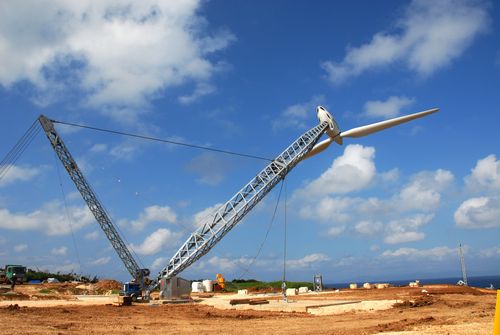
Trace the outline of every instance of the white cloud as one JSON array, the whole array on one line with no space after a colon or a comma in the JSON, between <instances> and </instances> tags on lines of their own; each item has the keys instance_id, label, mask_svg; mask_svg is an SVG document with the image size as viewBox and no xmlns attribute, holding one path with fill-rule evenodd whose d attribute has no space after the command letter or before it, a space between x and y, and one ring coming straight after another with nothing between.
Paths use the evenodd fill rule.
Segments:
<instances>
[{"instance_id":1,"label":"white cloud","mask_svg":"<svg viewBox=\"0 0 500 335\"><path fill-rule=\"evenodd\" d=\"M28 245L26 244L19 244L14 246L14 251L16 252L20 252L24 251L28 249Z\"/></svg>"},{"instance_id":2,"label":"white cloud","mask_svg":"<svg viewBox=\"0 0 500 335\"><path fill-rule=\"evenodd\" d=\"M108 149L108 145L106 144L101 143L97 143L92 146L89 151L92 153L99 153L106 152Z\"/></svg>"},{"instance_id":3,"label":"white cloud","mask_svg":"<svg viewBox=\"0 0 500 335\"><path fill-rule=\"evenodd\" d=\"M429 171L424 171L412 176L410 183L408 184L402 189L394 200L397 201L398 207L403 210L415 210L428 211L436 209L440 205L441 199L441 193L452 184L454 177L450 171L439 169L433 172Z\"/></svg>"},{"instance_id":4,"label":"white cloud","mask_svg":"<svg viewBox=\"0 0 500 335\"><path fill-rule=\"evenodd\" d=\"M299 213L302 218L308 219L319 220L323 222L340 223L344 223L350 221L352 216L349 212L354 205L354 204L359 202L359 199L346 197L325 197L311 204L301 206Z\"/></svg>"},{"instance_id":5,"label":"white cloud","mask_svg":"<svg viewBox=\"0 0 500 335\"><path fill-rule=\"evenodd\" d=\"M168 206L162 206L154 205L145 208L139 215L139 219L130 221L128 220L120 220L120 225L126 225L130 226L135 230L139 231L144 229L149 223L157 222L168 223L177 223L177 216L175 212Z\"/></svg>"},{"instance_id":6,"label":"white cloud","mask_svg":"<svg viewBox=\"0 0 500 335\"><path fill-rule=\"evenodd\" d=\"M336 237L341 235L346 229L346 227L344 226L333 226L327 230L327 235L331 237Z\"/></svg>"},{"instance_id":7,"label":"white cloud","mask_svg":"<svg viewBox=\"0 0 500 335\"><path fill-rule=\"evenodd\" d=\"M442 260L446 258L455 257L459 254L456 248L451 248L443 246L429 249L402 248L395 250L386 250L380 255L385 258L402 258L408 260L426 259L428 261L438 260Z\"/></svg>"},{"instance_id":8,"label":"white cloud","mask_svg":"<svg viewBox=\"0 0 500 335\"><path fill-rule=\"evenodd\" d=\"M394 244L410 242L421 240L425 237L424 233L418 231L419 228L431 221L434 215L430 214L425 215L421 214L416 215L412 216L401 219L391 221L387 224L386 229L386 236L383 241L388 244Z\"/></svg>"},{"instance_id":9,"label":"white cloud","mask_svg":"<svg viewBox=\"0 0 500 335\"><path fill-rule=\"evenodd\" d=\"M364 116L372 118L380 118L387 119L396 117L400 115L400 111L405 107L409 106L415 102L415 98L410 98L403 96L391 96L385 101L381 101L377 100L371 101L366 102L364 106Z\"/></svg>"},{"instance_id":10,"label":"white cloud","mask_svg":"<svg viewBox=\"0 0 500 335\"><path fill-rule=\"evenodd\" d=\"M189 95L184 95L179 97L179 102L183 104L188 104L192 103L202 97L210 94L216 91L216 87L212 85L207 83L200 83L198 84L197 84L195 89L193 93Z\"/></svg>"},{"instance_id":11,"label":"white cloud","mask_svg":"<svg viewBox=\"0 0 500 335\"><path fill-rule=\"evenodd\" d=\"M191 98L207 94L206 89L200 93L200 86L206 85L222 65L213 61L212 54L225 48L236 38L225 29L211 35L206 19L198 14L201 1L195 0L168 2L148 0L138 2L114 0L100 1L71 1L55 0L48 4L37 1L3 3L0 8L0 60L3 65L0 70L0 84L7 87L26 79L38 89L38 103L47 104L70 87L78 89L87 94L86 100L90 106L101 108L102 112L121 120L125 118L132 122L151 98L166 89L186 83L193 82L197 87ZM128 116L121 115L116 111L123 108Z\"/></svg>"},{"instance_id":12,"label":"white cloud","mask_svg":"<svg viewBox=\"0 0 500 335\"><path fill-rule=\"evenodd\" d=\"M328 256L322 253L315 253L313 254L307 255L302 258L298 259L292 259L287 261L287 266L292 269L303 268L311 267L319 263L325 262L329 260Z\"/></svg>"},{"instance_id":13,"label":"white cloud","mask_svg":"<svg viewBox=\"0 0 500 335\"><path fill-rule=\"evenodd\" d=\"M230 168L230 164L228 160L223 159L220 155L218 155L211 153L202 153L191 160L186 166L186 170L195 174L199 176L197 180L198 182L212 186L218 185L223 181L226 174Z\"/></svg>"},{"instance_id":14,"label":"white cloud","mask_svg":"<svg viewBox=\"0 0 500 335\"><path fill-rule=\"evenodd\" d=\"M106 256L97 259L89 263L91 265L95 265L99 266L108 264L111 260L111 258L110 256Z\"/></svg>"},{"instance_id":15,"label":"white cloud","mask_svg":"<svg viewBox=\"0 0 500 335\"><path fill-rule=\"evenodd\" d=\"M150 268L152 271L159 271L165 267L170 259L165 257L159 257L155 259L151 265Z\"/></svg>"},{"instance_id":16,"label":"white cloud","mask_svg":"<svg viewBox=\"0 0 500 335\"><path fill-rule=\"evenodd\" d=\"M480 251L479 254L484 257L491 257L500 256L500 246L494 246L496 247L487 248Z\"/></svg>"},{"instance_id":17,"label":"white cloud","mask_svg":"<svg viewBox=\"0 0 500 335\"><path fill-rule=\"evenodd\" d=\"M355 225L355 230L359 233L365 235L374 235L379 233L383 231L384 226L382 222L375 221L375 222L364 220L366 221L362 221Z\"/></svg>"},{"instance_id":18,"label":"white cloud","mask_svg":"<svg viewBox=\"0 0 500 335\"><path fill-rule=\"evenodd\" d=\"M0 179L0 187L12 184L18 181L28 181L32 179L40 173L40 169L31 167L25 167L13 165L7 167L6 173Z\"/></svg>"},{"instance_id":19,"label":"white cloud","mask_svg":"<svg viewBox=\"0 0 500 335\"><path fill-rule=\"evenodd\" d=\"M217 271L232 271L238 268L242 269L250 265L253 259L245 257L233 258L222 257L216 256L212 256L207 262L213 269L217 269Z\"/></svg>"},{"instance_id":20,"label":"white cloud","mask_svg":"<svg viewBox=\"0 0 500 335\"><path fill-rule=\"evenodd\" d=\"M281 112L279 117L273 121L273 130L277 130L287 128L292 128L301 130L309 128L311 124L311 120L316 116L316 106L325 104L325 97L322 95L315 95L308 101L304 103L296 104L292 105L288 107L282 112Z\"/></svg>"},{"instance_id":21,"label":"white cloud","mask_svg":"<svg viewBox=\"0 0 500 335\"><path fill-rule=\"evenodd\" d=\"M54 248L51 250L51 254L59 256L62 256L67 254L68 248L64 246L58 248Z\"/></svg>"},{"instance_id":22,"label":"white cloud","mask_svg":"<svg viewBox=\"0 0 500 335\"><path fill-rule=\"evenodd\" d=\"M131 248L137 253L143 255L150 255L155 254L170 247L176 243L180 236L180 234L176 233L164 228L160 228L147 237L140 245L135 245L131 244Z\"/></svg>"},{"instance_id":23,"label":"white cloud","mask_svg":"<svg viewBox=\"0 0 500 335\"><path fill-rule=\"evenodd\" d=\"M68 220L65 207L58 201L53 201L43 205L41 208L29 213L12 213L7 209L0 209L0 228L12 230L38 230L43 232L48 235L66 235L71 232L71 228L75 231L90 224L95 221L93 216L86 206L68 206L67 211L70 217L70 223Z\"/></svg>"},{"instance_id":24,"label":"white cloud","mask_svg":"<svg viewBox=\"0 0 500 335\"><path fill-rule=\"evenodd\" d=\"M193 215L192 220L195 227L195 228L199 228L203 226L206 223L213 221L213 219L215 215L216 210L217 210L224 204L220 203L218 203L214 205L206 208L200 211Z\"/></svg>"},{"instance_id":25,"label":"white cloud","mask_svg":"<svg viewBox=\"0 0 500 335\"><path fill-rule=\"evenodd\" d=\"M491 228L500 226L500 197L479 197L475 198L471 198L463 202L455 212L454 217L456 224L460 228Z\"/></svg>"},{"instance_id":26,"label":"white cloud","mask_svg":"<svg viewBox=\"0 0 500 335\"><path fill-rule=\"evenodd\" d=\"M97 231L92 231L94 232L87 233L84 237L85 239L92 240L96 240L100 237L100 233Z\"/></svg>"},{"instance_id":27,"label":"white cloud","mask_svg":"<svg viewBox=\"0 0 500 335\"><path fill-rule=\"evenodd\" d=\"M375 150L373 147L366 147L357 144L351 145L346 147L342 156L335 159L331 167L326 170L320 177L311 182L303 188L297 191L297 195L303 198L317 197L332 194L338 194L347 193L360 190L370 185L376 174L376 170L374 162Z\"/></svg>"},{"instance_id":28,"label":"white cloud","mask_svg":"<svg viewBox=\"0 0 500 335\"><path fill-rule=\"evenodd\" d=\"M327 72L329 79L334 83L340 83L351 77L357 76L368 70L386 67L394 63L403 63L411 70L422 76L427 76L448 65L462 54L472 42L476 36L487 28L489 21L485 3L477 1L461 0L445 0L437 1L415 0L406 8L404 16L396 23L397 30L393 33L385 32L376 33L369 43L348 50L342 62L338 63L327 61L322 64L323 69Z\"/></svg>"},{"instance_id":29,"label":"white cloud","mask_svg":"<svg viewBox=\"0 0 500 335\"><path fill-rule=\"evenodd\" d=\"M467 188L472 191L476 192L481 191L500 191L500 161L496 159L496 156L492 154L482 159L478 160L475 167L471 170L471 174L465 178L465 183Z\"/></svg>"}]
</instances>

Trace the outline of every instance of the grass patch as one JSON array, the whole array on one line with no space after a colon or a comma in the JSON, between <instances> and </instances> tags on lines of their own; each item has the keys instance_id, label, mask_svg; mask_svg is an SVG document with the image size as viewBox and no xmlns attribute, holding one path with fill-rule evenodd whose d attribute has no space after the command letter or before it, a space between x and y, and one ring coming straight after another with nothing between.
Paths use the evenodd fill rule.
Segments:
<instances>
[{"instance_id":1,"label":"grass patch","mask_svg":"<svg viewBox=\"0 0 500 335\"><path fill-rule=\"evenodd\" d=\"M282 281L264 282L254 280L244 281L238 281L226 282L225 290L230 292L234 292L245 289L253 291L269 291L267 290L280 291L281 289ZM313 284L310 282L290 282L286 281L287 288L291 288L308 287L311 291L313 288Z\"/></svg>"}]
</instances>

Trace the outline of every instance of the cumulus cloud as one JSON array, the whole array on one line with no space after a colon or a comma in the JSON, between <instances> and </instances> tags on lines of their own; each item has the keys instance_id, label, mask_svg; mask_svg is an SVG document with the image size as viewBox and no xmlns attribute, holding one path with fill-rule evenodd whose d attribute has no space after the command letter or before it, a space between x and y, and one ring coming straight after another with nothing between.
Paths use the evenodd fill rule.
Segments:
<instances>
[{"instance_id":1,"label":"cumulus cloud","mask_svg":"<svg viewBox=\"0 0 500 335\"><path fill-rule=\"evenodd\" d=\"M13 165L7 167L5 175L1 176L0 181L0 187L2 187L20 181L28 181L32 179L40 173L40 169L31 167L25 167Z\"/></svg>"},{"instance_id":2,"label":"cumulus cloud","mask_svg":"<svg viewBox=\"0 0 500 335\"><path fill-rule=\"evenodd\" d=\"M176 243L180 237L180 233L176 233L164 228L160 228L147 237L140 245L131 244L131 248L137 253L143 255L152 255L157 253L163 249L167 249L167 247L171 246Z\"/></svg>"},{"instance_id":3,"label":"cumulus cloud","mask_svg":"<svg viewBox=\"0 0 500 335\"><path fill-rule=\"evenodd\" d=\"M403 96L390 96L387 100L383 101L376 100L372 101L367 101L364 106L364 116L371 118L380 118L387 119L396 117L400 115L400 111L405 107L409 106L415 102L415 98L410 98Z\"/></svg>"},{"instance_id":4,"label":"cumulus cloud","mask_svg":"<svg viewBox=\"0 0 500 335\"><path fill-rule=\"evenodd\" d=\"M487 191L500 191L500 161L496 159L496 156L492 154L482 159L478 160L475 167L471 170L471 174L465 178L466 187L470 190L474 192Z\"/></svg>"},{"instance_id":5,"label":"cumulus cloud","mask_svg":"<svg viewBox=\"0 0 500 335\"><path fill-rule=\"evenodd\" d=\"M411 181L402 189L394 200L398 202L398 207L403 210L415 210L430 211L435 209L440 205L441 199L441 193L451 185L454 179L453 174L447 170L439 169L435 171L424 171L412 176Z\"/></svg>"},{"instance_id":6,"label":"cumulus cloud","mask_svg":"<svg viewBox=\"0 0 500 335\"><path fill-rule=\"evenodd\" d=\"M466 199L455 212L454 217L456 225L460 228L491 228L500 226L500 197L479 197L475 198Z\"/></svg>"},{"instance_id":7,"label":"cumulus cloud","mask_svg":"<svg viewBox=\"0 0 500 335\"><path fill-rule=\"evenodd\" d=\"M401 219L390 221L387 226L386 229L387 234L384 240L385 243L390 244L395 244L400 243L411 242L421 240L425 237L424 233L418 231L418 229L425 225L432 220L433 216L432 214L425 215L421 214L412 216Z\"/></svg>"},{"instance_id":8,"label":"cumulus cloud","mask_svg":"<svg viewBox=\"0 0 500 335\"><path fill-rule=\"evenodd\" d=\"M67 212L70 217L69 222L66 214L66 210L60 201L53 201L43 205L42 207L30 213L12 213L7 209L0 209L0 228L12 230L37 230L49 235L66 235L71 233L71 228L75 231L90 224L95 221L93 216L86 206L67 206Z\"/></svg>"},{"instance_id":9,"label":"cumulus cloud","mask_svg":"<svg viewBox=\"0 0 500 335\"><path fill-rule=\"evenodd\" d=\"M331 225L326 231L326 236L337 236L348 229L361 235L370 236L381 236L387 244L407 243L424 239L425 235L420 229L431 221L434 216L433 212L438 209L441 203L442 194L447 191L454 179L453 175L450 171L439 169L435 171L423 171L410 177L410 181L402 187L394 196L384 199L373 197L368 198L343 196L317 195L313 193L308 198L302 193L293 201L299 201L298 212L301 218ZM301 192L312 184L308 184Z\"/></svg>"},{"instance_id":10,"label":"cumulus cloud","mask_svg":"<svg viewBox=\"0 0 500 335\"><path fill-rule=\"evenodd\" d=\"M319 263L325 262L329 260L329 258L326 254L320 253L312 253L314 254L307 255L299 259L292 259L287 261L287 266L291 268L292 269L302 268L306 268L311 267L318 264Z\"/></svg>"},{"instance_id":11,"label":"cumulus cloud","mask_svg":"<svg viewBox=\"0 0 500 335\"><path fill-rule=\"evenodd\" d=\"M215 215L216 210L217 210L224 204L220 203L218 203L214 205L206 208L200 211L193 215L192 219L193 225L194 223L195 228L199 228L203 226L205 224L209 222L212 222Z\"/></svg>"},{"instance_id":12,"label":"cumulus cloud","mask_svg":"<svg viewBox=\"0 0 500 335\"><path fill-rule=\"evenodd\" d=\"M128 225L133 229L138 231L142 230L149 224L154 222L169 223L177 223L177 216L170 206L162 206L154 205L145 208L139 215L138 219L130 221L128 220L120 220L120 225Z\"/></svg>"},{"instance_id":13,"label":"cumulus cloud","mask_svg":"<svg viewBox=\"0 0 500 335\"><path fill-rule=\"evenodd\" d=\"M288 107L282 112L280 114L278 118L273 121L273 130L278 130L286 128L291 128L300 130L307 129L311 126L311 118L316 116L316 106L325 104L325 97L322 95L314 95L309 101L302 103L292 105Z\"/></svg>"},{"instance_id":14,"label":"cumulus cloud","mask_svg":"<svg viewBox=\"0 0 500 335\"><path fill-rule=\"evenodd\" d=\"M209 93L203 86L208 85L214 74L219 71L220 64L212 60L214 53L226 48L236 38L229 32L223 29L211 35L207 20L198 14L201 1L195 0L168 2L149 0L139 2L110 0L96 2L88 0L76 2L57 0L51 2L50 6L43 2L33 1L20 3L12 2L0 4L0 59L3 65L0 70L0 84L7 88L20 81L30 81L39 92L38 101L42 104L47 104L70 86L86 94L86 102L93 107L99 107L102 112L117 118L123 106L129 121L133 120L141 108L126 111L128 107L144 107L149 99L168 88L190 82L196 85L190 101Z\"/></svg>"},{"instance_id":15,"label":"cumulus cloud","mask_svg":"<svg viewBox=\"0 0 500 335\"><path fill-rule=\"evenodd\" d=\"M381 222L377 221L374 222L365 220L360 222L355 225L355 230L359 233L365 235L373 235L378 234L383 231L385 225Z\"/></svg>"},{"instance_id":16,"label":"cumulus cloud","mask_svg":"<svg viewBox=\"0 0 500 335\"><path fill-rule=\"evenodd\" d=\"M318 178L314 180L304 187L296 192L297 195L304 198L324 196L330 194L341 194L360 190L370 185L376 174L376 170L374 162L375 150L373 147L366 147L356 144L346 146L343 154L334 160L333 164Z\"/></svg>"},{"instance_id":17,"label":"cumulus cloud","mask_svg":"<svg viewBox=\"0 0 500 335\"><path fill-rule=\"evenodd\" d=\"M54 248L51 250L51 254L59 256L63 256L67 254L68 248L64 246L58 248Z\"/></svg>"},{"instance_id":18,"label":"cumulus cloud","mask_svg":"<svg viewBox=\"0 0 500 335\"><path fill-rule=\"evenodd\" d=\"M341 62L326 61L321 65L327 73L329 80L337 84L342 83L347 79L361 74L369 70L383 68L395 63L403 63L411 70L422 76L429 76L438 70L446 66L459 57L469 46L477 35L487 28L489 21L486 4L480 1L458 0L428 1L424 0L413 0L405 10L403 17L396 22L396 30L392 32L379 32L375 34L369 43L356 47L350 48Z\"/></svg>"},{"instance_id":19,"label":"cumulus cloud","mask_svg":"<svg viewBox=\"0 0 500 335\"><path fill-rule=\"evenodd\" d=\"M394 250L386 250L380 255L385 258L400 258L408 260L412 260L425 259L429 261L438 260L442 260L446 258L452 257L456 257L458 252L456 248L451 248L444 246L427 249L401 248Z\"/></svg>"}]
</instances>

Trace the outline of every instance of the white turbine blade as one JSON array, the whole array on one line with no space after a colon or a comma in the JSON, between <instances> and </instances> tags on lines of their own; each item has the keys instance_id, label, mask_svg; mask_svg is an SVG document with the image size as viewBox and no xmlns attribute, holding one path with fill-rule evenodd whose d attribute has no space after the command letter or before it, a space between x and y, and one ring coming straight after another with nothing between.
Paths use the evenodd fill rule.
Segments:
<instances>
[{"instance_id":1,"label":"white turbine blade","mask_svg":"<svg viewBox=\"0 0 500 335\"><path fill-rule=\"evenodd\" d=\"M309 158L327 149L334 140L332 138L328 137L328 138L316 144L307 154L303 156L302 160Z\"/></svg>"},{"instance_id":2,"label":"white turbine blade","mask_svg":"<svg viewBox=\"0 0 500 335\"><path fill-rule=\"evenodd\" d=\"M340 133L340 137L351 137L356 138L365 136L379 131L388 128L416 119L420 118L425 116L439 111L439 108L436 108L424 111L387 120L372 124L351 129L347 131Z\"/></svg>"}]
</instances>

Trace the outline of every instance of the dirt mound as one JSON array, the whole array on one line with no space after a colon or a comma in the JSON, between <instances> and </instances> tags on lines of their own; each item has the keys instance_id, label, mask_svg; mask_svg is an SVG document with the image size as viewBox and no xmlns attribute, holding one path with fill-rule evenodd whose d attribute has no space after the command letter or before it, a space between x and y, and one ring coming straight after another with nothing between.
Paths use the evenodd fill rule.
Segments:
<instances>
[{"instance_id":1,"label":"dirt mound","mask_svg":"<svg viewBox=\"0 0 500 335\"><path fill-rule=\"evenodd\" d=\"M102 292L112 290L121 290L123 285L119 282L115 280L107 279L102 279L104 280L99 280L95 285L95 289Z\"/></svg>"},{"instance_id":2,"label":"dirt mound","mask_svg":"<svg viewBox=\"0 0 500 335\"><path fill-rule=\"evenodd\" d=\"M393 305L393 307L398 308L412 308L426 306L432 305L434 302L432 298L428 297L423 297L413 300L405 300L400 303L397 303Z\"/></svg>"}]
</instances>

